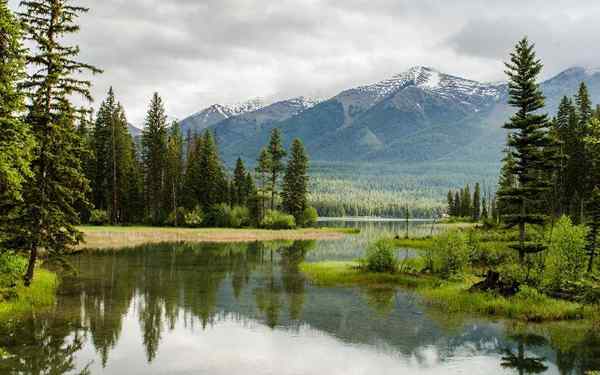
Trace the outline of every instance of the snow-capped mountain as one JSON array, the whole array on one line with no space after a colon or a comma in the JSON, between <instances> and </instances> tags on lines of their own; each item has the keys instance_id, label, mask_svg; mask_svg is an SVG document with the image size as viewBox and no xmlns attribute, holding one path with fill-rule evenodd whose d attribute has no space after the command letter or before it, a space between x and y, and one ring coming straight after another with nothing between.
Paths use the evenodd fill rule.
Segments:
<instances>
[{"instance_id":1,"label":"snow-capped mountain","mask_svg":"<svg viewBox=\"0 0 600 375\"><path fill-rule=\"evenodd\" d=\"M289 144L294 137L302 140L313 160L332 161L407 162L431 160L477 160L498 161L505 139L505 133L502 126L512 112L507 103L507 85L503 83L484 83L447 74L429 67L417 66L379 82L346 90L327 100L319 101L301 97L282 101L234 115L221 108L214 111L220 115L202 125L214 131L225 160L230 163L240 156L248 160L255 160L262 146L267 142L271 130L276 127L282 130L284 143ZM575 94L580 83L586 82L593 102L600 102L600 70L575 67L567 70L540 84L546 98L548 112L553 115L562 96ZM205 110L193 116L201 119L209 113Z\"/></svg>"},{"instance_id":2,"label":"snow-capped mountain","mask_svg":"<svg viewBox=\"0 0 600 375\"><path fill-rule=\"evenodd\" d=\"M196 113L182 120L180 124L183 132L185 134L190 130L193 132L200 132L209 127L226 119L246 113L255 111L265 106L265 102L261 98L256 98L244 102L231 105L227 105L215 104Z\"/></svg>"}]
</instances>

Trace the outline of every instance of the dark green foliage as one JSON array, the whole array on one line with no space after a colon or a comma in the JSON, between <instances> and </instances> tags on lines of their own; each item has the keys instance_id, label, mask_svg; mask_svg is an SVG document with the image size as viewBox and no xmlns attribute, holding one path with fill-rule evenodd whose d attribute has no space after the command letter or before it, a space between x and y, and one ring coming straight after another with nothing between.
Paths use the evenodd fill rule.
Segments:
<instances>
[{"instance_id":1,"label":"dark green foliage","mask_svg":"<svg viewBox=\"0 0 600 375\"><path fill-rule=\"evenodd\" d=\"M95 67L75 60L79 53L79 47L63 45L60 38L77 32L79 28L75 21L81 13L87 12L86 8L75 6L68 0L50 0L44 1L33 0L22 2L21 18L25 29L26 38L33 44L32 53L28 58L29 68L33 73L24 85L30 95L27 121L31 126L36 142L32 167L33 175L28 181L24 205L16 222L19 234L25 239L30 249L30 261L25 278L26 286L31 282L37 257L38 248L42 247L51 254L63 252L67 246L76 244L82 237L75 227L79 220L77 206L85 201L88 182L83 173L80 156L83 152L83 145L76 131L76 121L81 114L70 102L72 95L78 95L88 100L92 100L89 90L90 82L79 78L83 72L100 72Z\"/></svg>"},{"instance_id":2,"label":"dark green foliage","mask_svg":"<svg viewBox=\"0 0 600 375\"><path fill-rule=\"evenodd\" d=\"M516 177L517 186L509 187L500 186L499 197L504 207L513 207L509 214L503 213L503 220L509 226L518 226L520 231L520 241L514 246L522 260L526 254L542 251L545 247L536 243L526 243L526 224L544 224L546 209L542 207L543 197L549 190L549 170L552 166L550 158L550 151L553 145L548 133L549 123L547 115L540 112L544 107L544 98L538 85L536 79L542 68L542 63L537 59L532 45L525 37L516 45L515 50L511 55L511 61L506 66L509 79L509 104L515 108L517 112L504 127L512 132L507 143L515 160L514 165L508 172Z\"/></svg>"},{"instance_id":3,"label":"dark green foliage","mask_svg":"<svg viewBox=\"0 0 600 375\"><path fill-rule=\"evenodd\" d=\"M22 202L22 188L31 173L29 165L33 156L32 152L34 143L29 126L17 117L24 109L24 97L18 88L18 84L24 77L24 53L21 43L22 32L17 19L8 8L7 4L3 0L0 4L0 88L0 150L0 244L11 230L7 225L13 217L18 202Z\"/></svg>"},{"instance_id":4,"label":"dark green foliage","mask_svg":"<svg viewBox=\"0 0 600 375\"><path fill-rule=\"evenodd\" d=\"M150 222L154 224L160 224L165 215L164 209L165 183L165 177L167 146L167 129L165 109L162 100L157 93L155 93L150 104L145 121L145 126L142 135L142 158L144 173L144 183L146 188L145 197L146 205Z\"/></svg>"},{"instance_id":5,"label":"dark green foliage","mask_svg":"<svg viewBox=\"0 0 600 375\"><path fill-rule=\"evenodd\" d=\"M238 158L236 164L233 177L231 193L232 197L231 196L232 205L242 205L242 206L247 204L249 188L248 185L247 176L249 176L247 172L244 164L240 157Z\"/></svg>"},{"instance_id":6,"label":"dark green foliage","mask_svg":"<svg viewBox=\"0 0 600 375\"><path fill-rule=\"evenodd\" d=\"M183 199L184 169L183 139L180 128L179 123L174 122L169 130L167 145L165 180L165 187L166 193L165 202L168 202L166 208L172 213L177 211L180 206ZM169 224L177 226L182 223L180 215L173 215L174 221Z\"/></svg>"},{"instance_id":7,"label":"dark green foliage","mask_svg":"<svg viewBox=\"0 0 600 375\"><path fill-rule=\"evenodd\" d=\"M279 178L285 167L283 161L283 159L287 154L282 144L281 133L278 128L274 128L272 131L270 140L267 149L269 157L270 186L271 194L271 209L275 210L275 198L277 194Z\"/></svg>"},{"instance_id":8,"label":"dark green foliage","mask_svg":"<svg viewBox=\"0 0 600 375\"><path fill-rule=\"evenodd\" d=\"M97 209L93 209L90 213L89 223L95 225L105 225L109 223L110 221L109 215L107 211L105 210Z\"/></svg>"},{"instance_id":9,"label":"dark green foliage","mask_svg":"<svg viewBox=\"0 0 600 375\"><path fill-rule=\"evenodd\" d=\"M305 209L307 208L308 179L308 158L305 152L303 144L300 140L296 139L292 142L290 156L283 182L283 190L282 194L284 211L292 215L296 218L296 222L299 222Z\"/></svg>"},{"instance_id":10,"label":"dark green foliage","mask_svg":"<svg viewBox=\"0 0 600 375\"><path fill-rule=\"evenodd\" d=\"M199 151L198 169L197 173L199 186L198 189L198 197L200 206L207 210L213 206L222 203L228 202L228 195L229 185L222 165L214 138L210 131L205 131Z\"/></svg>"},{"instance_id":11,"label":"dark green foliage","mask_svg":"<svg viewBox=\"0 0 600 375\"><path fill-rule=\"evenodd\" d=\"M481 217L481 195L480 184L476 183L472 201L473 205L472 212L472 218L474 221L478 221Z\"/></svg>"}]
</instances>

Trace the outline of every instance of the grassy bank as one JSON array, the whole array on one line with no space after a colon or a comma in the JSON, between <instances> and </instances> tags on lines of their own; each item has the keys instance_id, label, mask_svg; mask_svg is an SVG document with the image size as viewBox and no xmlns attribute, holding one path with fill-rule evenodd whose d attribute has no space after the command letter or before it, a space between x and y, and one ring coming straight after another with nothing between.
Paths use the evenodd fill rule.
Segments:
<instances>
[{"instance_id":1,"label":"grassy bank","mask_svg":"<svg viewBox=\"0 0 600 375\"><path fill-rule=\"evenodd\" d=\"M320 262L318 263L302 263L300 268L310 281L319 286L329 287L340 286L344 287L353 286L378 287L402 287L415 289L424 304L438 308L450 313L473 313L533 322L585 319L594 317L598 315L598 311L591 306L549 298L529 288L523 290L512 297L507 298L489 293L469 292L468 288L476 279L465 281L451 282L427 275L396 273L377 273L365 272L358 268L358 262Z\"/></svg>"},{"instance_id":2,"label":"grassy bank","mask_svg":"<svg viewBox=\"0 0 600 375\"><path fill-rule=\"evenodd\" d=\"M56 274L44 269L37 269L33 282L28 289L21 284L17 286L16 297L6 301L0 301L0 321L31 312L32 311L50 306L55 302L55 294L58 283Z\"/></svg>"},{"instance_id":3,"label":"grassy bank","mask_svg":"<svg viewBox=\"0 0 600 375\"><path fill-rule=\"evenodd\" d=\"M220 228L186 228L131 226L83 226L78 228L84 233L84 242L79 245L77 249L98 249L117 248L135 246L150 243L176 242L217 243L226 242L245 242L287 240L337 240L350 233L357 233L354 228L309 228L290 230L240 229Z\"/></svg>"}]
</instances>

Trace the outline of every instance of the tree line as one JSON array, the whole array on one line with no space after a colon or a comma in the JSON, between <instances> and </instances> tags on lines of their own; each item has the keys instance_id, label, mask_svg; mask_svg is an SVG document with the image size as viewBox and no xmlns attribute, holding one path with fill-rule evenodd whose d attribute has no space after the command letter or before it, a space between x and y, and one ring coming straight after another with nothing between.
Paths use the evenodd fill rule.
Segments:
<instances>
[{"instance_id":1,"label":"tree line","mask_svg":"<svg viewBox=\"0 0 600 375\"><path fill-rule=\"evenodd\" d=\"M89 9L75 5L69 0L31 0L21 2L21 12L14 14L4 1L0 1L0 189L0 249L18 249L29 253L24 285L31 284L40 248L51 256L59 255L83 238L76 226L82 222L96 222L118 224L139 223L185 225L261 225L275 227L291 227L315 221L316 213L307 206L308 158L299 139L292 142L288 164L279 131L273 130L271 141L261 154L256 173L260 180L258 184L240 159L231 177L220 159L217 145L212 133L189 134L184 142L178 123L168 124L163 103L158 94L154 94L149 107L140 144L130 136L124 109L111 89L94 117L90 109L77 107L73 101L76 95L91 103L91 81L81 78L83 73L99 74L101 70L78 59L80 48L65 42L69 35L79 32L77 18Z\"/></svg>"},{"instance_id":2,"label":"tree line","mask_svg":"<svg viewBox=\"0 0 600 375\"><path fill-rule=\"evenodd\" d=\"M481 185L478 181L474 189L473 194L471 194L469 184L466 184L464 188L453 191L449 189L447 196L447 214L452 217L469 219L473 221L490 220L497 221L498 215L496 197L489 192L482 194Z\"/></svg>"}]
</instances>

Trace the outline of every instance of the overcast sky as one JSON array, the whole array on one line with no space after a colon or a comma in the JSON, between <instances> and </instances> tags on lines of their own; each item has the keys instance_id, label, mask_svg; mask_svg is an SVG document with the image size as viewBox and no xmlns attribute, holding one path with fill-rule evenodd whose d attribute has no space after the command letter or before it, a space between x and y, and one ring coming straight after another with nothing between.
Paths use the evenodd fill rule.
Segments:
<instances>
[{"instance_id":1,"label":"overcast sky","mask_svg":"<svg viewBox=\"0 0 600 375\"><path fill-rule=\"evenodd\" d=\"M99 103L111 84L125 108L131 122L141 127L150 97L155 90L164 98L169 116L181 119L213 103L234 103L258 96L270 101L303 95L329 97L343 89L384 79L415 65L431 66L444 72L472 79L496 81L504 79L502 64L516 41L526 33L536 44L538 53L545 63L544 77L548 77L567 67L577 65L600 67L600 0L568 0L470 0L205 0L79 0L79 4L90 7L90 12L81 19L81 31L75 41L80 45L82 59L103 69L105 73L94 78L94 96ZM16 7L18 0L11 0L11 6Z\"/></svg>"}]
</instances>

